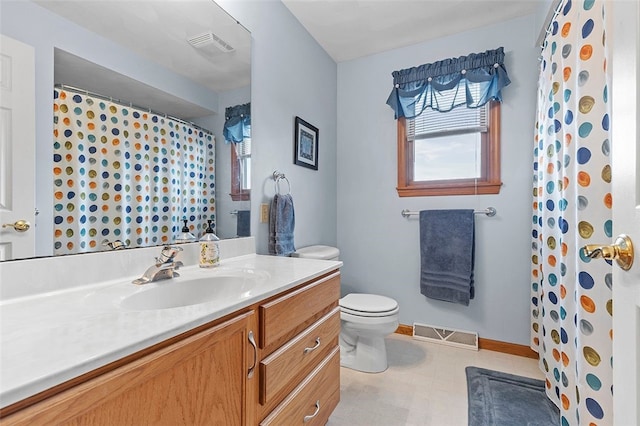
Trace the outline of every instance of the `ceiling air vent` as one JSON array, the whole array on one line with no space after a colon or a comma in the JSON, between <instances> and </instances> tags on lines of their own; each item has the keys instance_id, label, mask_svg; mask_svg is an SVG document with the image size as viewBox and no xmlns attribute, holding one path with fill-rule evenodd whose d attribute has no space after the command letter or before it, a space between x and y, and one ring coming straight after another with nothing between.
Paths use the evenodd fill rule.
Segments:
<instances>
[{"instance_id":1,"label":"ceiling air vent","mask_svg":"<svg viewBox=\"0 0 640 426\"><path fill-rule=\"evenodd\" d=\"M208 50L212 47L216 47L218 49L223 52L230 52L234 51L234 48L212 32L210 31L201 34L190 37L187 40L194 48Z\"/></svg>"}]
</instances>

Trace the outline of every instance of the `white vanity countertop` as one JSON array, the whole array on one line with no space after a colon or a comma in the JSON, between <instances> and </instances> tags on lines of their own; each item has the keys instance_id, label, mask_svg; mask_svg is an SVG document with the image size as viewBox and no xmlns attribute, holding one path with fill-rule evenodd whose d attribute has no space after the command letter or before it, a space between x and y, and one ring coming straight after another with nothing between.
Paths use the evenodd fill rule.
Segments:
<instances>
[{"instance_id":1,"label":"white vanity countertop","mask_svg":"<svg viewBox=\"0 0 640 426\"><path fill-rule=\"evenodd\" d=\"M205 269L194 266L180 268L180 277L140 286L129 284L135 277L0 302L0 407L4 407L126 356L281 292L340 267L343 262L257 255L252 254L223 260L218 268ZM142 311L126 310L118 305L120 297L146 290L153 285L179 285L182 280L240 270L255 271L258 277L257 283L248 291L240 286L235 294L227 294L212 301L184 307Z\"/></svg>"}]
</instances>

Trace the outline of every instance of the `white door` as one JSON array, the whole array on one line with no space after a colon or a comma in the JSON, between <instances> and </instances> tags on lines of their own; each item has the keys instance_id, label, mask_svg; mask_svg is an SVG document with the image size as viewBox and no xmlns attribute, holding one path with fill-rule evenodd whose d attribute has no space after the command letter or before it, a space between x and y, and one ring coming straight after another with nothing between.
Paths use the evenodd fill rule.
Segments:
<instances>
[{"instance_id":1,"label":"white door","mask_svg":"<svg viewBox=\"0 0 640 426\"><path fill-rule=\"evenodd\" d=\"M35 76L34 51L32 47L0 34L0 225L12 225L20 221L26 221L33 227L35 220ZM0 260L33 257L35 253L35 230L18 231L12 226L0 226Z\"/></svg>"},{"instance_id":2,"label":"white door","mask_svg":"<svg viewBox=\"0 0 640 426\"><path fill-rule=\"evenodd\" d=\"M619 0L611 2L613 6L612 22L610 26L612 70L612 156L613 212L614 235L627 234L635 245L635 260L631 269L626 272L614 265L613 286L613 333L614 421L617 426L640 425L640 413L638 408L640 399L640 204L640 133L638 123L640 111L639 56L640 43L638 29L640 25L640 8L636 0Z\"/></svg>"}]
</instances>

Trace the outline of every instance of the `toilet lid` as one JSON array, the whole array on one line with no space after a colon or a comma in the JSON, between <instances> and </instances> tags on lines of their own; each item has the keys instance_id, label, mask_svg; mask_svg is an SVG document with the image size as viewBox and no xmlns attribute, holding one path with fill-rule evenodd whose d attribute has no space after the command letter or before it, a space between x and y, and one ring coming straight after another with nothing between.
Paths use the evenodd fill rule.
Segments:
<instances>
[{"instance_id":1,"label":"toilet lid","mask_svg":"<svg viewBox=\"0 0 640 426\"><path fill-rule=\"evenodd\" d=\"M338 248L329 246L319 245L310 246L301 248L292 253L290 257L295 257L315 259L329 260L333 260L338 258L340 252Z\"/></svg>"},{"instance_id":2,"label":"toilet lid","mask_svg":"<svg viewBox=\"0 0 640 426\"><path fill-rule=\"evenodd\" d=\"M392 315L398 311L398 304L394 299L379 295L371 294L351 293L340 299L339 304L342 311L355 315L366 316L379 316Z\"/></svg>"}]
</instances>

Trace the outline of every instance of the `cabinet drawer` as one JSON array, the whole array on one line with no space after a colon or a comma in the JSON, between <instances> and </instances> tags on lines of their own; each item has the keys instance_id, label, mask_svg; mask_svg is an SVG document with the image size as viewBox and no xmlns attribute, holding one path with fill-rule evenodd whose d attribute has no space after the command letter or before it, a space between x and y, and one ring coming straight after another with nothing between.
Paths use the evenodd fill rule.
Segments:
<instances>
[{"instance_id":1,"label":"cabinet drawer","mask_svg":"<svg viewBox=\"0 0 640 426\"><path fill-rule=\"evenodd\" d=\"M339 402L340 396L340 358L339 347L335 347L331 352L321 363L293 392L260 423L261 426L282 425L290 426L295 425L323 425L327 422L328 418Z\"/></svg>"},{"instance_id":2,"label":"cabinet drawer","mask_svg":"<svg viewBox=\"0 0 640 426\"><path fill-rule=\"evenodd\" d=\"M301 332L320 317L334 307L338 306L338 300L340 296L340 274L337 272L306 286L260 306L259 310L261 331L260 336L260 347L264 350L263 354L267 354Z\"/></svg>"},{"instance_id":3,"label":"cabinet drawer","mask_svg":"<svg viewBox=\"0 0 640 426\"><path fill-rule=\"evenodd\" d=\"M310 327L260 362L260 378L261 382L260 397L260 403L264 404L271 401L280 392L286 387L293 388L294 379L298 376L298 381L308 374L319 361L326 356L331 349L338 345L338 337L340 330L340 309L336 307Z\"/></svg>"}]
</instances>

